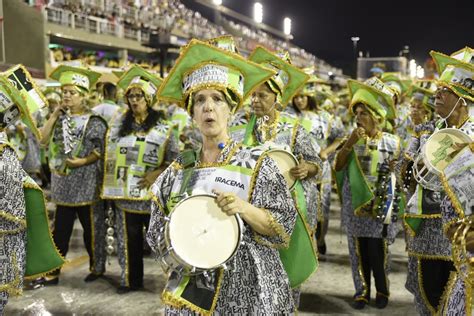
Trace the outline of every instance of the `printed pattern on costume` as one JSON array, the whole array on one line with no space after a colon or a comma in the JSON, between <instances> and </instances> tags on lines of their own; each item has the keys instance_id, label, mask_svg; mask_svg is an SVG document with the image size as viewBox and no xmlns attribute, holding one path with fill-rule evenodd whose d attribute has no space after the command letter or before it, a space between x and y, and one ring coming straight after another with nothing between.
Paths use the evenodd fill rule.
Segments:
<instances>
[{"instance_id":1,"label":"printed pattern on costume","mask_svg":"<svg viewBox=\"0 0 474 316\"><path fill-rule=\"evenodd\" d=\"M247 228L243 234L244 242L237 254L228 265L231 269L225 270L217 302L215 315L240 314L262 314L289 313L293 312L293 302L288 279L281 263L277 249L265 246L257 242L252 231L249 226L245 224ZM296 212L292 198L286 187L284 178L278 172L274 161L266 157L261 160L261 166L256 179L251 202L254 206L267 209L278 223L283 227L286 234L290 235L296 219ZM181 169L177 167L181 161L179 157L157 180L152 188L160 205L154 203L147 239L151 247L156 250L160 229L164 225L163 214L160 208L165 205ZM192 311L186 307L166 306L165 313L169 315L194 315ZM229 147L223 150L219 162L224 162L237 144L232 143ZM259 236L272 243L280 243L284 241L278 237Z\"/></svg>"},{"instance_id":2,"label":"printed pattern on costume","mask_svg":"<svg viewBox=\"0 0 474 316\"><path fill-rule=\"evenodd\" d=\"M51 178L51 192L52 200L59 204L70 205L90 204L99 198L99 185L102 181L103 161L100 159L94 163L78 168L72 169L70 173L65 176L52 173ZM100 154L104 154L104 145L107 126L105 122L100 117L92 116L88 123L81 150L78 157L86 157L95 150Z\"/></svg>"},{"instance_id":3,"label":"printed pattern on costume","mask_svg":"<svg viewBox=\"0 0 474 316\"><path fill-rule=\"evenodd\" d=\"M6 304L10 295L16 295L21 294L23 286L23 276L25 272L26 264L26 217L25 200L23 188L23 179L27 176L21 166L13 149L3 144L2 140L6 140L6 136L0 132L0 315L3 311L3 308Z\"/></svg>"}]
</instances>

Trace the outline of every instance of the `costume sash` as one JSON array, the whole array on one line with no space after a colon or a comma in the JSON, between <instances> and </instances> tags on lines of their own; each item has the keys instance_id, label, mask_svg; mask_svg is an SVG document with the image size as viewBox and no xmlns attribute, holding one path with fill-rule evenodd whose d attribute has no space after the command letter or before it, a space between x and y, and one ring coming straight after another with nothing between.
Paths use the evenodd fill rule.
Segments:
<instances>
[{"instance_id":1,"label":"costume sash","mask_svg":"<svg viewBox=\"0 0 474 316\"><path fill-rule=\"evenodd\" d=\"M289 246L287 249L279 249L280 258L290 281L290 286L293 288L297 287L307 280L316 270L318 266L318 260L313 239L307 224L307 208L304 189L303 188L300 181L297 181L294 190L292 191L292 195L295 202L298 214L296 220L294 229L290 239Z\"/></svg>"},{"instance_id":2,"label":"costume sash","mask_svg":"<svg viewBox=\"0 0 474 316\"><path fill-rule=\"evenodd\" d=\"M64 259L59 253L52 239L51 232L49 228L49 223L42 190L37 185L32 179L28 177L24 181L24 189L26 213L27 231L26 271L25 272L25 277L33 279L45 274L58 268L64 264Z\"/></svg>"},{"instance_id":3,"label":"costume sash","mask_svg":"<svg viewBox=\"0 0 474 316\"><path fill-rule=\"evenodd\" d=\"M251 184L253 170L251 169L230 165L219 167L212 167L195 169L187 185L190 190L186 190L181 196L179 193L184 177L184 173L179 173L176 180L175 180L170 199L166 206L171 211L177 203L189 195L202 194L200 193L212 194L212 190L215 189L222 192L232 192L247 202L249 198L249 191Z\"/></svg>"},{"instance_id":4,"label":"costume sash","mask_svg":"<svg viewBox=\"0 0 474 316\"><path fill-rule=\"evenodd\" d=\"M292 193L298 212L295 225L290 239L289 248L279 250L281 260L289 278L291 287L297 287L310 277L313 272L317 269L318 261L312 236L307 224L307 208L304 190L300 182L298 180ZM295 119L285 115L278 117L277 126L277 134L272 136L276 145L281 145L292 146L292 136L296 127ZM254 129L256 122L256 116L253 114L246 128L244 144L256 146L257 142L254 135Z\"/></svg>"},{"instance_id":5,"label":"costume sash","mask_svg":"<svg viewBox=\"0 0 474 316\"><path fill-rule=\"evenodd\" d=\"M104 179L102 193L102 199L109 199L144 200L149 200L151 196L148 189L140 189L138 183L146 173L157 168L163 163L165 154L166 145L172 132L172 127L165 125L159 125L152 129L145 135L137 134L133 134L114 140L107 140L106 150Z\"/></svg>"},{"instance_id":6,"label":"costume sash","mask_svg":"<svg viewBox=\"0 0 474 316\"><path fill-rule=\"evenodd\" d=\"M371 201L375 197L368 183L367 182L361 169L356 155L355 154L354 150L352 150L349 156L347 170L341 170L336 172L336 181L338 189L340 195L343 191L343 183L346 172L347 172L348 178L351 194L351 202L352 208L356 214L358 210Z\"/></svg>"}]
</instances>

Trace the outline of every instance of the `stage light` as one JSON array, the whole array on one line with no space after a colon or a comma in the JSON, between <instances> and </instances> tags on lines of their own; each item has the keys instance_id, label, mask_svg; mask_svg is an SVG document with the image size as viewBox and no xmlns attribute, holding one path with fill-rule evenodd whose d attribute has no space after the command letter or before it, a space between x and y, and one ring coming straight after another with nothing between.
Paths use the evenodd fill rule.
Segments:
<instances>
[{"instance_id":1,"label":"stage light","mask_svg":"<svg viewBox=\"0 0 474 316\"><path fill-rule=\"evenodd\" d=\"M284 31L285 35L291 35L292 21L290 18L286 17L284 19Z\"/></svg>"},{"instance_id":2,"label":"stage light","mask_svg":"<svg viewBox=\"0 0 474 316\"><path fill-rule=\"evenodd\" d=\"M260 23L264 22L263 21L263 7L261 3L260 2L256 2L254 5L254 18L255 22Z\"/></svg>"}]
</instances>

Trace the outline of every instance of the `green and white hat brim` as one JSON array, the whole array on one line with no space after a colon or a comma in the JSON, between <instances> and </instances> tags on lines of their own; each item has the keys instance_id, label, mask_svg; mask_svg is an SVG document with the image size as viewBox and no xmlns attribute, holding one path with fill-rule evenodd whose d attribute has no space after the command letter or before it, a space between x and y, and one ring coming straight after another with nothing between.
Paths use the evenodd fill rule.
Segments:
<instances>
[{"instance_id":1,"label":"green and white hat brim","mask_svg":"<svg viewBox=\"0 0 474 316\"><path fill-rule=\"evenodd\" d=\"M474 64L462 61L438 52L431 51L430 53L434 60L437 66L438 72L440 76L436 83L440 86L444 86L450 88L454 93L460 97L466 98L474 102Z\"/></svg>"},{"instance_id":2,"label":"green and white hat brim","mask_svg":"<svg viewBox=\"0 0 474 316\"><path fill-rule=\"evenodd\" d=\"M69 85L73 85L83 89L88 92L89 92L92 86L98 81L102 74L85 68L78 67L74 67L66 65L61 65L54 69L49 77L60 82L62 86Z\"/></svg>"},{"instance_id":3,"label":"green and white hat brim","mask_svg":"<svg viewBox=\"0 0 474 316\"><path fill-rule=\"evenodd\" d=\"M19 93L25 101L25 107L22 111L22 120L30 129L36 138L40 140L40 134L36 126L36 122L31 117L44 108L45 108L48 102L27 69L23 65L19 64L8 69L0 75L7 79L15 90L19 92Z\"/></svg>"},{"instance_id":4,"label":"green and white hat brim","mask_svg":"<svg viewBox=\"0 0 474 316\"><path fill-rule=\"evenodd\" d=\"M400 74L395 72L386 72L382 75L381 79L386 85L397 92L398 96L400 96L404 94L408 91L409 87L409 85L407 85L407 81L402 79Z\"/></svg>"},{"instance_id":5,"label":"green and white hat brim","mask_svg":"<svg viewBox=\"0 0 474 316\"><path fill-rule=\"evenodd\" d=\"M428 110L432 111L435 106L435 99L436 85L434 80L418 80L413 83L407 93L407 95L417 100L421 100L423 104Z\"/></svg>"},{"instance_id":6,"label":"green and white hat brim","mask_svg":"<svg viewBox=\"0 0 474 316\"><path fill-rule=\"evenodd\" d=\"M6 124L3 128L13 123L17 120L20 119L28 126L35 137L39 140L41 140L41 135L38 130L36 124L35 120L33 119L29 110L26 97L14 86L12 85L10 80L5 77L4 75L0 75L0 111L3 122L0 122L1 125ZM14 110L17 106L20 115L13 117L8 115L13 115ZM5 121L8 116L8 122Z\"/></svg>"},{"instance_id":7,"label":"green and white hat brim","mask_svg":"<svg viewBox=\"0 0 474 316\"><path fill-rule=\"evenodd\" d=\"M386 119L394 119L396 116L396 111L394 101L395 92L379 79L375 77L371 77L364 82L364 85L370 87L374 90L378 92L383 99L381 105L385 108L386 114ZM352 98L353 93L350 97Z\"/></svg>"},{"instance_id":8,"label":"green and white hat brim","mask_svg":"<svg viewBox=\"0 0 474 316\"><path fill-rule=\"evenodd\" d=\"M225 93L227 98L234 100L235 104L231 104L236 108L240 107L243 101L260 85L266 81L276 73L272 70L252 62L237 54L216 47L208 43L193 39L189 43L181 52L174 66L160 87L158 94L158 98L165 101L178 103L189 111L189 103L186 107L185 102L193 92L203 89L216 89Z\"/></svg>"},{"instance_id":9,"label":"green and white hat brim","mask_svg":"<svg viewBox=\"0 0 474 316\"><path fill-rule=\"evenodd\" d=\"M276 84L281 91L281 103L284 108L289 103L297 92L302 89L305 84L310 78L310 76L302 70L292 65L286 61L259 45L251 54L248 59L259 64L272 67L278 73L270 79Z\"/></svg>"},{"instance_id":10,"label":"green and white hat brim","mask_svg":"<svg viewBox=\"0 0 474 316\"><path fill-rule=\"evenodd\" d=\"M354 114L353 108L356 104L360 103L364 104L371 113L379 122L379 123L383 123L388 116L388 111L390 108L386 103L386 98L383 93L373 87L361 82L354 80L348 80L348 85L350 96L351 101L349 107L350 112Z\"/></svg>"},{"instance_id":11,"label":"green and white hat brim","mask_svg":"<svg viewBox=\"0 0 474 316\"><path fill-rule=\"evenodd\" d=\"M125 95L131 88L137 88L141 89L144 93L148 103L150 105L152 104L157 93L158 89L163 81L161 78L152 74L141 67L137 65L134 65L124 73L122 75L117 83L117 85L125 91Z\"/></svg>"}]
</instances>

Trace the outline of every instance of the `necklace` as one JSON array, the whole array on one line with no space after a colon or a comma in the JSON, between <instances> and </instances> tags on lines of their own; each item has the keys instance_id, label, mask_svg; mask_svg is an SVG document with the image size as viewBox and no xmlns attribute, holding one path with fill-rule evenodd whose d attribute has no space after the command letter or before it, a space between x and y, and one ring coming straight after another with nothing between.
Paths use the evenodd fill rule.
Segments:
<instances>
[{"instance_id":1,"label":"necklace","mask_svg":"<svg viewBox=\"0 0 474 316\"><path fill-rule=\"evenodd\" d=\"M146 115L145 115L142 117L140 117L134 116L134 119L136 123L141 125L146 119L148 115L147 113Z\"/></svg>"}]
</instances>

